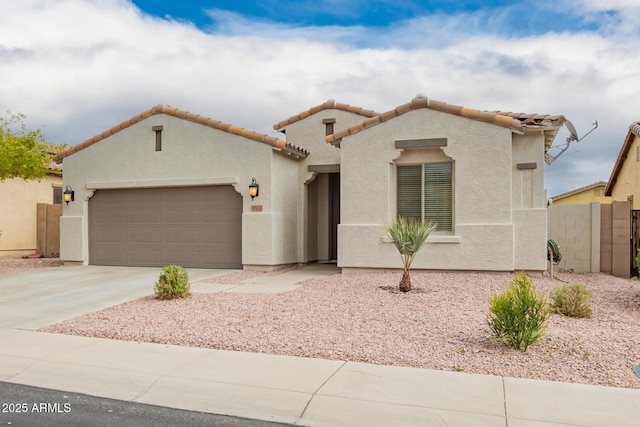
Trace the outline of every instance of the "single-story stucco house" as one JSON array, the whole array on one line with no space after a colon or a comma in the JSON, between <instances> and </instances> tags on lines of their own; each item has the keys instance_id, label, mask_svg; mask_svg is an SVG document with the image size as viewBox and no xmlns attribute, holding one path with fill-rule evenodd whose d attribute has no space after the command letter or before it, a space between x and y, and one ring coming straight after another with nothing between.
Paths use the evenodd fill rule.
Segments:
<instances>
[{"instance_id":1,"label":"single-story stucco house","mask_svg":"<svg viewBox=\"0 0 640 427\"><path fill-rule=\"evenodd\" d=\"M167 106L156 106L56 156L58 162L64 161L64 183L75 190L75 201L65 206L61 223L61 259L87 264L155 266L178 264L186 267L272 269L299 263L334 261L344 272L365 269L402 267L395 247L383 237L383 223L401 214L438 222L438 230L429 239L430 244L412 265L419 269L501 271L546 270L546 201L543 172L544 155L565 120L562 116L479 111L420 97L382 114L330 100L273 125L285 135L280 139ZM260 186L255 197L249 195L252 182Z\"/></svg>"}]
</instances>

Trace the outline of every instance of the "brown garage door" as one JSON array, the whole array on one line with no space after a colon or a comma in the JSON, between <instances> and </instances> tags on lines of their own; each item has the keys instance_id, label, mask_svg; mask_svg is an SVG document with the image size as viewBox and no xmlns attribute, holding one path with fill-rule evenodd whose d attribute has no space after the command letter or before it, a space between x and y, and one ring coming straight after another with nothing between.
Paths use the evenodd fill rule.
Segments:
<instances>
[{"instance_id":1,"label":"brown garage door","mask_svg":"<svg viewBox=\"0 0 640 427\"><path fill-rule=\"evenodd\" d=\"M186 267L207 268L241 268L241 234L242 198L231 186L98 190L89 201L89 249L89 263L96 265L133 266L162 266L174 264Z\"/></svg>"}]
</instances>

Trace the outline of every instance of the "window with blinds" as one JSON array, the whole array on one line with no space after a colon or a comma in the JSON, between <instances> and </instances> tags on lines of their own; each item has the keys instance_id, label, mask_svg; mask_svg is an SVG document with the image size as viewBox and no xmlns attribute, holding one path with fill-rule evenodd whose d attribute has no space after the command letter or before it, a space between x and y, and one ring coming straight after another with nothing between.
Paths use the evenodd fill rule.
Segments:
<instances>
[{"instance_id":1,"label":"window with blinds","mask_svg":"<svg viewBox=\"0 0 640 427\"><path fill-rule=\"evenodd\" d=\"M428 222L437 222L437 231L452 231L453 227L452 208L453 197L452 184L452 162L430 163L419 165L397 166L397 215L409 218L414 218Z\"/></svg>"}]
</instances>

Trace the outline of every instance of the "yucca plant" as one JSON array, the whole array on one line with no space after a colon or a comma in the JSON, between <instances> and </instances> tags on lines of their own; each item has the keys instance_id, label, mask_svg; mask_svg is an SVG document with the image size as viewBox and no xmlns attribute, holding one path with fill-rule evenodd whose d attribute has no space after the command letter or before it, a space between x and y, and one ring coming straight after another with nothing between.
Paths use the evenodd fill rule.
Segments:
<instances>
[{"instance_id":1,"label":"yucca plant","mask_svg":"<svg viewBox=\"0 0 640 427\"><path fill-rule=\"evenodd\" d=\"M413 218L406 218L399 215L393 222L385 224L385 230L387 235L394 244L399 252L403 263L404 269L402 278L399 284L399 290L402 292L407 292L411 290L410 272L411 265L416 255L424 246L428 237L436 229L436 224L432 223L426 223Z\"/></svg>"}]
</instances>

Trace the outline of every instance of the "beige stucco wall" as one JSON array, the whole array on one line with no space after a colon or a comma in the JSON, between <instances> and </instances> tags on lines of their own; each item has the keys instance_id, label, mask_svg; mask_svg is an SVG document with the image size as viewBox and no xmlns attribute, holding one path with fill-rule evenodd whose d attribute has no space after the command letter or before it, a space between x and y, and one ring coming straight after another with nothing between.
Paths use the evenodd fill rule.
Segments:
<instances>
[{"instance_id":1,"label":"beige stucco wall","mask_svg":"<svg viewBox=\"0 0 640 427\"><path fill-rule=\"evenodd\" d=\"M544 188L544 156L543 135L541 132L522 135L514 134L512 146L512 219L514 226L514 270L527 270L542 271L546 269L546 235L547 225L546 196ZM518 164L527 164L535 163L536 167L532 169L518 169Z\"/></svg>"},{"instance_id":2,"label":"beige stucco wall","mask_svg":"<svg viewBox=\"0 0 640 427\"><path fill-rule=\"evenodd\" d=\"M0 183L0 200L2 200L2 208L0 208L0 257L15 257L35 253L37 244L37 203L53 203L53 187L60 187L62 183L62 177L55 175L49 175L40 181L34 180L25 181L19 178L8 179Z\"/></svg>"},{"instance_id":3,"label":"beige stucco wall","mask_svg":"<svg viewBox=\"0 0 640 427\"><path fill-rule=\"evenodd\" d=\"M632 200L632 209L636 210L640 208L640 163L638 160L637 151L639 150L640 140L634 136L626 157L618 174L617 179L611 190L611 199L617 201L623 201Z\"/></svg>"},{"instance_id":4,"label":"beige stucco wall","mask_svg":"<svg viewBox=\"0 0 640 427\"><path fill-rule=\"evenodd\" d=\"M313 165L336 164L340 163L340 150L332 145L325 142L326 130L326 125L322 123L324 119L332 118L336 120L334 124L334 131L345 129L354 124L360 123L368 118L368 117L342 110L336 109L325 109L318 112L303 119L288 125L283 128L285 132L287 141L309 150L312 154L303 160L303 165Z\"/></svg>"},{"instance_id":5,"label":"beige stucco wall","mask_svg":"<svg viewBox=\"0 0 640 427\"><path fill-rule=\"evenodd\" d=\"M396 214L396 165L440 161L449 158L453 160L454 202L454 230L450 233L433 233L424 252L416 257L413 267L420 269L510 271L517 269L545 270L546 213L542 169L542 135L514 140L509 129L428 109L419 109L343 139L341 146L342 209L339 230L339 265L345 269L377 267L382 268L401 268L400 258L394 246L383 238L383 222L391 220ZM448 145L441 148L395 149L395 140L448 138ZM516 162L538 162L538 169L522 174L516 171ZM523 145L514 152L511 147L518 144Z\"/></svg>"},{"instance_id":6,"label":"beige stucco wall","mask_svg":"<svg viewBox=\"0 0 640 427\"><path fill-rule=\"evenodd\" d=\"M295 236L297 223L284 212L295 206L298 165L296 160L275 151L266 144L167 115L155 115L104 139L64 159L65 174L63 183L74 188L76 201L64 207L61 222L61 256L63 260L88 263L88 203L95 190L103 189L216 185L231 185L243 198L242 262L246 265L270 265L295 262L295 244L283 243L283 236ZM253 202L248 194L248 186L254 176L260 185L260 194ZM163 125L161 151L155 152L155 133L151 127L155 125ZM252 210L252 206L260 206L261 211Z\"/></svg>"}]
</instances>

